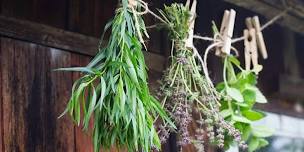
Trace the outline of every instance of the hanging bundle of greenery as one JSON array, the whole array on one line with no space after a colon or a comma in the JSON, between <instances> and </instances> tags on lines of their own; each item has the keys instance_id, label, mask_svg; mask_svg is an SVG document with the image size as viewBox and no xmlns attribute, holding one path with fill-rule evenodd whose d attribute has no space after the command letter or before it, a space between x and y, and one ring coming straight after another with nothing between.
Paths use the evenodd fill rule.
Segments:
<instances>
[{"instance_id":1,"label":"hanging bundle of greenery","mask_svg":"<svg viewBox=\"0 0 304 152\"><path fill-rule=\"evenodd\" d=\"M189 8L181 4L173 4L170 6L165 6L165 10L160 12L167 23L167 28L169 32L169 35L173 42L171 56L170 55L171 63L165 72L162 80L160 90L158 94L163 100L163 104L170 113L171 116L178 129L179 139L178 143L182 149L183 145L192 144L196 147L199 152L204 151L204 133L206 132L211 143L215 143L220 147L224 147L224 139L226 135L231 137L243 147L247 146L241 139L241 133L230 123L226 122L220 114L220 104L221 94L217 91L206 77L205 70L201 70L205 67L200 67L197 61L198 54L194 52L195 47L191 48L186 46L186 39L188 39L191 20L191 16ZM195 137L190 137L188 130L188 126L193 120L192 113L197 113L200 117L195 121L199 127L196 131ZM160 138L162 142L166 142L171 129L164 124L159 127Z\"/></svg>"},{"instance_id":2,"label":"hanging bundle of greenery","mask_svg":"<svg viewBox=\"0 0 304 152\"><path fill-rule=\"evenodd\" d=\"M220 108L222 117L224 117L226 121L228 121L235 126L234 127L241 131L242 134L241 139L248 142L248 151L252 152L258 149L267 145L268 141L263 138L272 136L273 130L263 126L254 126L252 123L261 119L265 117L265 114L262 112L254 109L255 103L267 103L266 98L256 86L257 82L256 74L255 74L258 69L248 70L244 70L240 65L238 59L232 56L228 56L224 58L224 66L223 79L225 80L217 85L217 90L221 92L224 95L221 101L222 106ZM226 136L225 141L225 147L228 148L234 144L232 139ZM239 70L238 74L235 70L235 66Z\"/></svg>"},{"instance_id":3,"label":"hanging bundle of greenery","mask_svg":"<svg viewBox=\"0 0 304 152\"><path fill-rule=\"evenodd\" d=\"M142 150L148 152L153 148L160 149L160 141L157 133L154 127L154 121L158 116L172 127L175 127L157 100L150 95L149 89L147 83L147 78L146 67L142 50L143 40L142 36L147 35L145 25L136 1L121 0L121 7L116 10L116 14L113 20L106 25L105 31L111 27L111 34L107 45L104 47L99 46L99 52L91 62L85 67L63 68L57 70L63 71L73 71L82 72L84 75L74 83L72 90L72 94L66 110L63 114L69 113L73 119L79 126L82 120L84 129L88 129L90 119L94 118L93 139L94 150L97 152L102 148L109 149L114 145L119 148L125 148L129 151L138 151ZM84 116L81 119L81 110Z\"/></svg>"}]
</instances>

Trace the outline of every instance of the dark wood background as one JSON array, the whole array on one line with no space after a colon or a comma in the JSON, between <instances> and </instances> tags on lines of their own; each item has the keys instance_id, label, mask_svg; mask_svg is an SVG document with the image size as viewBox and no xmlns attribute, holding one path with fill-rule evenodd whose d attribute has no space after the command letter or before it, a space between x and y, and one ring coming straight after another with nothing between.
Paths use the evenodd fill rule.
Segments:
<instances>
[{"instance_id":1,"label":"dark wood background","mask_svg":"<svg viewBox=\"0 0 304 152\"><path fill-rule=\"evenodd\" d=\"M95 53L97 43L106 22L113 16L117 1L111 0L0 0L0 102L0 152L92 152L90 138L71 122L68 117L56 119L63 111L69 98L72 82L80 76L76 73L51 72L54 68L77 66L85 66ZM279 92L279 75L284 72L283 39L283 29L276 24L265 31L265 36L270 52L270 59L263 62L265 68L260 77L262 90L270 96ZM204 35L211 35L211 20L220 23L223 10L227 8L237 8L238 14L235 36L240 36L244 27L244 18L255 13L225 3L220 0L205 0L199 2L197 33ZM151 39L147 42L150 52L146 56L150 69L150 80L152 88L157 87L156 80L160 78L162 70L166 64L165 60L169 47L165 32L157 30L150 30ZM293 112L291 104L275 100L266 110L298 116L304 114ZM213 57L210 60L212 78L215 82L221 80L221 61ZM165 3L170 3L170 0L149 0L151 7L160 7ZM176 151L174 138L164 147L164 151ZM208 44L200 42L195 42L201 52ZM147 18L147 25L155 24L155 19ZM187 147L185 151L194 151L192 147ZM299 59L304 53L299 53ZM194 123L191 130L195 129ZM241 43L236 47L242 47Z\"/></svg>"},{"instance_id":2,"label":"dark wood background","mask_svg":"<svg viewBox=\"0 0 304 152\"><path fill-rule=\"evenodd\" d=\"M113 15L118 2L111 0L29 0L25 1L13 0L0 0L0 27L0 81L0 152L93 152L90 136L82 132L81 128L74 125L68 117L56 119L64 110L70 95L70 92L73 81L80 76L76 73L52 72L52 70L60 67L85 66L89 61L91 57L95 54L98 41L98 37L102 34L104 25ZM160 57L161 52L160 45L164 45L159 42L149 41L149 50L157 54L146 55L147 58L155 59L161 63L152 64L152 71L157 65L161 71L162 69L159 64L164 63ZM157 72L151 72L152 82L161 76ZM161 33L157 31L151 34L152 37L160 37ZM151 23L153 23L153 19L146 19ZM112 151L116 151L114 147Z\"/></svg>"}]
</instances>

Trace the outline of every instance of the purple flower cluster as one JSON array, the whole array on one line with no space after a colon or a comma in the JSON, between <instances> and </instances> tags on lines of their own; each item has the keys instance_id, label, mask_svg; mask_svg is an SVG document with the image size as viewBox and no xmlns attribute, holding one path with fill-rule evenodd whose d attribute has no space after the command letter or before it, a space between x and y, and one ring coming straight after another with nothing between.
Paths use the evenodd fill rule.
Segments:
<instances>
[{"instance_id":1,"label":"purple flower cluster","mask_svg":"<svg viewBox=\"0 0 304 152\"><path fill-rule=\"evenodd\" d=\"M191 143L190 136L188 129L188 126L192 120L192 115L188 112L191 111L191 104L190 106L188 102L187 104L187 95L184 91L180 90L182 91L178 91L171 97L170 102L168 102L167 106L168 110L170 108L172 112L172 114L174 121L178 128L179 137L178 144L178 145L183 146Z\"/></svg>"}]
</instances>

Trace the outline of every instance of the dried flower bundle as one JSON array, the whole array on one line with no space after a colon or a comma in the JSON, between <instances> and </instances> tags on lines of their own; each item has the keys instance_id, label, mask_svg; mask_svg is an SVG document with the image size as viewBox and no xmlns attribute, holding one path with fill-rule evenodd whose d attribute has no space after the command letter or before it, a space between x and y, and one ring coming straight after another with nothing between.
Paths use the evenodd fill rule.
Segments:
<instances>
[{"instance_id":1,"label":"dried flower bundle","mask_svg":"<svg viewBox=\"0 0 304 152\"><path fill-rule=\"evenodd\" d=\"M94 150L97 152L102 148L109 149L114 145L120 148L125 148L129 151L138 151L142 150L148 152L153 148L160 149L160 141L157 133L154 127L154 121L158 116L167 123L172 124L169 126L174 126L159 103L154 97L150 95L149 89L147 83L147 78L146 67L142 50L143 41L142 36L147 35L144 22L139 12L141 8L136 6L136 3L131 3L127 0L122 0L121 7L117 9L114 19L106 25L106 29L111 28L111 34L107 45L104 47L99 46L99 52L91 62L85 67L67 68L57 69L64 71L75 71L82 72L84 75L74 83L72 90L71 98L64 113L69 113L77 124L80 125L82 119L84 129L88 129L90 119L94 117L93 140ZM84 116L81 119L81 110Z\"/></svg>"},{"instance_id":2,"label":"dried flower bundle","mask_svg":"<svg viewBox=\"0 0 304 152\"><path fill-rule=\"evenodd\" d=\"M178 143L181 147L188 144L193 144L200 151L204 150L203 144L204 140L203 135L205 131L210 142L215 143L220 147L224 147L224 140L225 136L229 136L239 143L243 143L241 140L241 134L233 125L225 121L223 117L220 114L220 106L219 102L221 96L209 81L207 81L201 66L198 65L197 59L197 55L194 53L193 48L186 47L186 42L185 42L189 35L190 22L189 21L191 16L189 8L181 4L173 4L170 6L165 6L165 10L160 12L168 23L167 27L169 31L169 35L173 42L173 46L170 58L171 60L171 64L165 72L163 77L158 95L163 99L163 103L166 109L168 110L178 129L179 138ZM192 121L192 113L196 113L200 116L199 120L194 121L199 124L199 128L197 129L195 138L190 136L188 130L188 126ZM161 141L165 142L171 129L164 124L159 131Z\"/></svg>"}]
</instances>

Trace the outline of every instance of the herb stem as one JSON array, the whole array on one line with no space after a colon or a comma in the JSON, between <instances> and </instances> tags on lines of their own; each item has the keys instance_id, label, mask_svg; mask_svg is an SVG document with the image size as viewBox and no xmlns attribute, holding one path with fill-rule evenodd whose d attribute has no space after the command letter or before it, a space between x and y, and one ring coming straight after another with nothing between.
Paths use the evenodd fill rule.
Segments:
<instances>
[{"instance_id":1,"label":"herb stem","mask_svg":"<svg viewBox=\"0 0 304 152\"><path fill-rule=\"evenodd\" d=\"M225 87L229 87L227 81L226 77L227 67L227 59L228 61L227 57L225 57L224 62L223 74L223 78L225 86Z\"/></svg>"}]
</instances>

